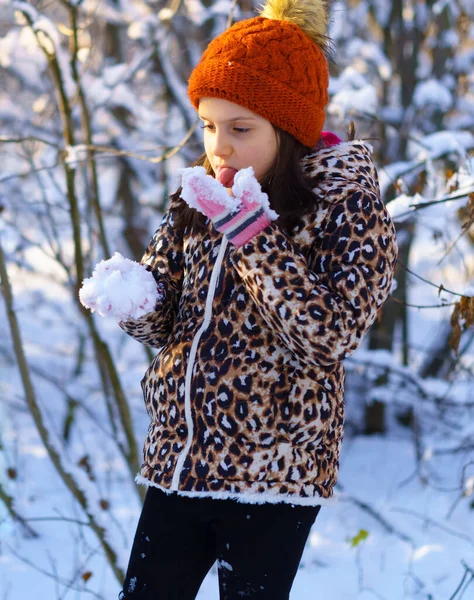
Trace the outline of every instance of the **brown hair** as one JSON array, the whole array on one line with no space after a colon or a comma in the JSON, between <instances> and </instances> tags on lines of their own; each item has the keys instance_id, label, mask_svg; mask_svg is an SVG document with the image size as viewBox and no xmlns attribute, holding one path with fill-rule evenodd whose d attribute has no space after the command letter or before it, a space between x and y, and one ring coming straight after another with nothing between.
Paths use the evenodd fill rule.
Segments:
<instances>
[{"instance_id":1,"label":"brown hair","mask_svg":"<svg viewBox=\"0 0 474 600\"><path fill-rule=\"evenodd\" d=\"M280 216L276 222L289 233L296 224L301 216L314 210L317 200L316 196L312 193L310 181L301 169L300 160L306 155L310 153L311 149L305 146L290 134L274 126L279 140L277 158L273 166L260 182L263 191L268 194L270 205ZM174 209L173 216L175 227L183 232L186 228L190 233L196 233L204 230L206 217L188 206L181 198L176 209ZM209 175L215 176L205 153L192 166L203 166ZM171 196L171 200L178 200L181 192L181 187Z\"/></svg>"}]
</instances>

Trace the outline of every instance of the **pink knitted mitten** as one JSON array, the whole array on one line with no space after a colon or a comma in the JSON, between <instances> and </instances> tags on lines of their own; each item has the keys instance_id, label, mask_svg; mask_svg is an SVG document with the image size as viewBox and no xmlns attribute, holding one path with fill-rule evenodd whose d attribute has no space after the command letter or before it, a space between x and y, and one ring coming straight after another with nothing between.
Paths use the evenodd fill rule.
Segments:
<instances>
[{"instance_id":1,"label":"pink knitted mitten","mask_svg":"<svg viewBox=\"0 0 474 600\"><path fill-rule=\"evenodd\" d=\"M205 173L204 167L195 167L182 170L182 191L181 196L188 204L212 220L216 229L224 234L235 246L240 247L278 218L278 214L270 208L267 195L261 191L260 183L255 179L252 167L240 170L235 176L231 195L221 183Z\"/></svg>"}]
</instances>

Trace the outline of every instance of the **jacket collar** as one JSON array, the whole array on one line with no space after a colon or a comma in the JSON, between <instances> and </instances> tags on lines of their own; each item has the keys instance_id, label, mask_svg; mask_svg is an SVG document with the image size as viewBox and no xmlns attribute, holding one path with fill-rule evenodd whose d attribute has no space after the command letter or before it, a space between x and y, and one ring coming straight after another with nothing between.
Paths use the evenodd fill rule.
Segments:
<instances>
[{"instance_id":1,"label":"jacket collar","mask_svg":"<svg viewBox=\"0 0 474 600\"><path fill-rule=\"evenodd\" d=\"M330 190L333 201L335 196L345 196L347 192L347 185L351 183L358 187L370 190L378 196L380 195L377 172L371 156L374 150L371 145L361 140L345 142L315 151L303 158L301 162L302 168L306 175L310 177L314 186L312 191L318 195L326 195Z\"/></svg>"}]
</instances>

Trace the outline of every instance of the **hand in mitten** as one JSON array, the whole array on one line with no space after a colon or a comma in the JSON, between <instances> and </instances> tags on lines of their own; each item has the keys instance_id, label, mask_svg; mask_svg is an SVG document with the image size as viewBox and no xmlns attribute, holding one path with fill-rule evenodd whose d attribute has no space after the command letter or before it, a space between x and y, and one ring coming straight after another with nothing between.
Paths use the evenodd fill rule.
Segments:
<instances>
[{"instance_id":1,"label":"hand in mitten","mask_svg":"<svg viewBox=\"0 0 474 600\"><path fill-rule=\"evenodd\" d=\"M143 265L125 258L116 252L111 259L102 261L96 265L91 278L85 279L79 293L79 297L82 304L93 312L96 310L102 316L110 316L121 322L131 318L137 319L153 310L157 301L164 299L164 291L160 290L151 272L146 269Z\"/></svg>"},{"instance_id":2,"label":"hand in mitten","mask_svg":"<svg viewBox=\"0 0 474 600\"><path fill-rule=\"evenodd\" d=\"M231 195L219 181L208 175L203 167L193 167L182 170L182 189L181 196L190 207L194 208L212 220L216 229L226 235L235 246L240 247L278 218L278 214L270 208L267 194L262 192L259 182L255 179L252 167L238 171L235 176Z\"/></svg>"}]
</instances>

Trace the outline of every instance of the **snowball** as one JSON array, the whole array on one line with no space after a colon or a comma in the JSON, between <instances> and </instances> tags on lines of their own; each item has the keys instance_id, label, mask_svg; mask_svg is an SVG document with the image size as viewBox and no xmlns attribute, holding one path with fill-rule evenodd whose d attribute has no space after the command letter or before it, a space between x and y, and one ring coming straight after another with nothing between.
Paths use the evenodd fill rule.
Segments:
<instances>
[{"instance_id":1,"label":"snowball","mask_svg":"<svg viewBox=\"0 0 474 600\"><path fill-rule=\"evenodd\" d=\"M139 263L123 257L120 253L116 252L110 259L102 261L96 265L91 278L85 279L79 293L79 297L82 304L93 312L97 310L101 316L109 316L119 321L131 318L137 319L152 311L159 298L156 282L151 272Z\"/></svg>"}]
</instances>

